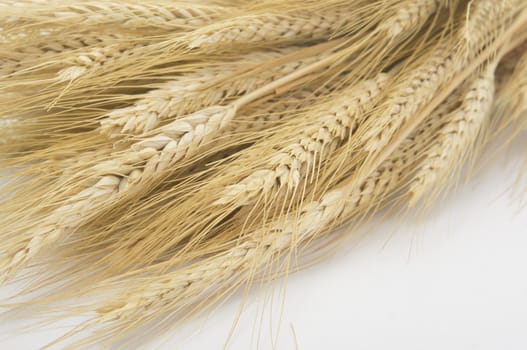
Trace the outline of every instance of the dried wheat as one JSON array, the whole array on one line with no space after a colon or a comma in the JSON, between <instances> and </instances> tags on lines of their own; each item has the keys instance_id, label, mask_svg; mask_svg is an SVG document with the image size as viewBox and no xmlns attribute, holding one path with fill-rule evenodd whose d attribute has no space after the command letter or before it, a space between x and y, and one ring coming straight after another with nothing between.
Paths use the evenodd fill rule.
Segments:
<instances>
[{"instance_id":1,"label":"dried wheat","mask_svg":"<svg viewBox=\"0 0 527 350\"><path fill-rule=\"evenodd\" d=\"M119 301L108 304L98 309L100 316L96 321L100 323L125 321L129 317L146 317L154 310L160 307L173 307L177 310L182 304L189 305L191 299L195 301L216 288L226 288L228 283L236 283L268 264L275 255L292 248L293 244L301 244L311 240L321 233L330 231L338 219L343 221L353 214L358 214L375 206L378 201L383 201L387 194L398 189L408 176L416 157L432 139L452 106L450 102L440 108L408 138L394 154L380 166L376 172L354 191L350 192L343 188L336 188L324 194L320 200L305 204L299 211L278 219L267 227L248 234L240 243L225 251L183 269L144 281L145 288L127 292L119 297Z\"/></svg>"},{"instance_id":2,"label":"dried wheat","mask_svg":"<svg viewBox=\"0 0 527 350\"><path fill-rule=\"evenodd\" d=\"M152 27L172 30L181 28L186 29L202 26L216 18L227 13L228 8L216 5L182 2L169 2L165 1L154 3L119 1L91 1L74 1L67 3L58 2L33 5L15 13L20 18L27 18L31 21L35 18L44 17L55 25L62 25L67 24L79 26L117 24L121 27L135 29Z\"/></svg>"},{"instance_id":3,"label":"dried wheat","mask_svg":"<svg viewBox=\"0 0 527 350\"><path fill-rule=\"evenodd\" d=\"M309 124L298 140L276 151L269 159L269 168L256 170L250 175L235 184L228 186L216 204L236 203L241 205L253 202L258 196L267 194L281 188L295 189L304 177L316 164L316 160L323 162L342 142L353 134L360 117L361 109L379 94L389 75L382 73L375 79L364 81L342 93L337 97L323 106L316 109L313 113L316 117L317 122Z\"/></svg>"},{"instance_id":4,"label":"dried wheat","mask_svg":"<svg viewBox=\"0 0 527 350\"><path fill-rule=\"evenodd\" d=\"M525 2L521 0L506 0L497 2L492 0L480 0L476 1L470 1L467 11L467 18L465 24L465 29L461 33L465 41L468 56L473 56L479 53L483 48L496 39L505 26L511 22L514 16L521 7L525 7Z\"/></svg>"},{"instance_id":5,"label":"dried wheat","mask_svg":"<svg viewBox=\"0 0 527 350\"><path fill-rule=\"evenodd\" d=\"M232 77L232 75L246 67L277 58L292 51L288 49L283 51L264 53L250 53L236 59L240 63L228 64L221 64L200 69L194 73L183 75L177 79L168 82L161 87L148 93L132 106L112 111L101 120L101 133L113 138L120 137L129 134L140 135L156 127L163 120L172 117L193 112L193 109L201 109L215 104L219 104L225 99L253 91L266 84L301 67L315 62L319 57L313 57L282 64L266 72L258 72L257 76L243 76L229 84L202 91L212 81L221 81Z\"/></svg>"},{"instance_id":6,"label":"dried wheat","mask_svg":"<svg viewBox=\"0 0 527 350\"><path fill-rule=\"evenodd\" d=\"M407 0L401 7L397 9L396 14L380 24L379 31L387 33L390 38L395 38L406 33L410 33L417 28L421 28L438 9L440 6L441 0Z\"/></svg>"},{"instance_id":7,"label":"dried wheat","mask_svg":"<svg viewBox=\"0 0 527 350\"><path fill-rule=\"evenodd\" d=\"M454 111L435 142L433 147L426 153L425 158L410 188L411 200L410 205L414 204L438 184L452 176L457 165L462 164L467 154L472 148L491 111L494 95L494 75L495 65L493 64L471 84L466 93L458 110Z\"/></svg>"},{"instance_id":8,"label":"dried wheat","mask_svg":"<svg viewBox=\"0 0 527 350\"><path fill-rule=\"evenodd\" d=\"M348 11L341 9L329 9L322 14L312 13L306 11L302 12L283 15L269 14L247 17L249 18L238 17L234 23L227 21L225 25L219 24L212 25L210 29L205 28L206 33L202 34L198 32L197 37L189 42L189 48L215 47L226 44L243 43L251 43L262 44L272 42L277 42L298 41L303 42L326 38L330 37L347 26L352 20Z\"/></svg>"},{"instance_id":9,"label":"dried wheat","mask_svg":"<svg viewBox=\"0 0 527 350\"><path fill-rule=\"evenodd\" d=\"M74 35L64 37L50 36L46 41L34 43L23 41L10 51L5 53L0 71L4 75L9 75L26 71L46 60L54 65L64 65L73 64L77 61L66 56L66 53L73 52L77 52L88 47L104 47L124 41L126 37L118 34L105 34L96 33L92 34Z\"/></svg>"},{"instance_id":10,"label":"dried wheat","mask_svg":"<svg viewBox=\"0 0 527 350\"><path fill-rule=\"evenodd\" d=\"M363 139L366 151L374 152L379 150L390 141L390 139L394 132L418 111L421 106L432 99L441 86L453 78L459 69L459 63L454 59L452 50L449 44L443 44L435 48L430 58L422 65L411 70L408 75L403 78L403 81L396 85L386 102L387 112L379 117L376 123L378 127L372 129L364 134Z\"/></svg>"}]
</instances>

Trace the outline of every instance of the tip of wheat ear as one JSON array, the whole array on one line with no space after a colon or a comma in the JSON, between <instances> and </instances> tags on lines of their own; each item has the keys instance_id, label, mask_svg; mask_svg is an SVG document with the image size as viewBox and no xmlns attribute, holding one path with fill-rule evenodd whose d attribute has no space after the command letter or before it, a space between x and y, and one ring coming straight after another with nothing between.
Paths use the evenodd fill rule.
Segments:
<instances>
[{"instance_id":1,"label":"tip of wheat ear","mask_svg":"<svg viewBox=\"0 0 527 350\"><path fill-rule=\"evenodd\" d=\"M394 38L404 33L409 31L413 28L421 28L435 11L436 12L440 5L440 0L419 0L417 1L407 1L404 6L400 7L394 16L389 18L388 20L382 23L380 27L381 31L387 32L389 37Z\"/></svg>"},{"instance_id":2,"label":"tip of wheat ear","mask_svg":"<svg viewBox=\"0 0 527 350\"><path fill-rule=\"evenodd\" d=\"M26 266L29 261L40 253L44 247L48 246L69 233L70 230L76 228L83 219L84 215L106 198L116 192L116 187L120 182L120 178L113 175L109 175L103 177L94 185L80 192L76 195L68 199L66 203L54 210L52 214L46 218L42 225L31 232L30 238L24 240L21 247L17 247L5 256L6 261L0 268L0 272L3 276L4 281L8 280L20 270Z\"/></svg>"},{"instance_id":3,"label":"tip of wheat ear","mask_svg":"<svg viewBox=\"0 0 527 350\"><path fill-rule=\"evenodd\" d=\"M66 68L65 68L58 72L57 75L58 80L62 82L75 80L81 76L86 73L87 69L86 67L78 66L74 66Z\"/></svg>"}]
</instances>

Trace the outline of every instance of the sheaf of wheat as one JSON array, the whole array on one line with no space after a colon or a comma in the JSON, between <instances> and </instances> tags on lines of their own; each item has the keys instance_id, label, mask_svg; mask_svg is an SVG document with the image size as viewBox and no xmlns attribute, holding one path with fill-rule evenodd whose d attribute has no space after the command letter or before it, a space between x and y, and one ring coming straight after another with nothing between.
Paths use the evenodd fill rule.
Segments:
<instances>
[{"instance_id":1,"label":"sheaf of wheat","mask_svg":"<svg viewBox=\"0 0 527 350\"><path fill-rule=\"evenodd\" d=\"M527 127L527 2L520 0L372 0L291 0L218 0L180 1L156 0L22 1L0 0L0 165L2 189L0 196L0 280L5 284L28 281L6 304L7 313L29 308L64 317L83 315L87 319L50 346L68 343L71 348L120 344L138 344L147 339L139 330L157 325L163 330L168 318L182 321L214 307L236 291L288 272L289 260L314 243L323 247L340 227L354 227L383 209L419 210L419 205L430 205L457 183L465 165L474 163L488 142L508 134L508 141Z\"/></svg>"}]
</instances>

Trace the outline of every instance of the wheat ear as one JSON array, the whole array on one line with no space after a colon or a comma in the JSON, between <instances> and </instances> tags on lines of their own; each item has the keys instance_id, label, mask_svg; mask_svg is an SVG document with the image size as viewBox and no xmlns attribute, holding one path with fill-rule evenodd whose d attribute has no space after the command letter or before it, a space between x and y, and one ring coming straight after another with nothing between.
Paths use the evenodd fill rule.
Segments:
<instances>
[{"instance_id":1,"label":"wheat ear","mask_svg":"<svg viewBox=\"0 0 527 350\"><path fill-rule=\"evenodd\" d=\"M109 45L113 45L125 39L127 37L117 34L86 33L82 35L73 35L66 37L62 37L52 36L45 41L40 41L36 43L28 42L23 42L17 45L12 51L6 53L0 71L4 75L9 75L25 73L35 69L47 61L54 65L63 66L75 62L66 58L65 54L77 50L81 50L88 47L104 47Z\"/></svg>"},{"instance_id":2,"label":"wheat ear","mask_svg":"<svg viewBox=\"0 0 527 350\"><path fill-rule=\"evenodd\" d=\"M256 66L295 52L295 48L266 53L253 53L244 55L238 59L239 63L202 69L188 76L184 75L179 79L173 82L168 82L166 86L151 92L148 97L137 102L134 106L114 111L101 120L101 133L114 138L129 134L140 135L152 129L165 119L172 118L214 105L220 104L228 99L250 93L270 83L311 65L328 56L329 52L301 58L292 58L286 62L280 63L264 71L257 69L253 72L247 67ZM220 82L228 80L227 84L208 86L211 82ZM235 74L244 69L249 71L237 78ZM152 103L152 95L156 97Z\"/></svg>"},{"instance_id":3,"label":"wheat ear","mask_svg":"<svg viewBox=\"0 0 527 350\"><path fill-rule=\"evenodd\" d=\"M83 217L85 212L95 204L98 197L105 197L112 193L116 190L114 185L118 183L119 178L115 176L105 176L93 186L81 192L77 195L73 197L64 205L55 210L51 216L41 225L31 233L31 238L24 240L21 245L9 252L3 257L4 263L0 266L1 276L4 282L11 278L35 256L40 252L41 248L49 242L53 242L59 239L70 230L74 228Z\"/></svg>"},{"instance_id":4,"label":"wheat ear","mask_svg":"<svg viewBox=\"0 0 527 350\"><path fill-rule=\"evenodd\" d=\"M262 105L259 105L236 118L233 121L225 130L226 137L234 139L247 132L253 132L265 130L271 127L276 126L284 120L287 115L293 118L295 113L308 107L313 98L323 98L323 96L328 96L333 92L338 91L339 87L330 82L323 86L308 86L290 94L290 96L277 98L271 100Z\"/></svg>"},{"instance_id":5,"label":"wheat ear","mask_svg":"<svg viewBox=\"0 0 527 350\"><path fill-rule=\"evenodd\" d=\"M341 9L331 9L321 14L304 11L284 15L268 14L246 17L237 17L235 22L227 21L223 26L222 23L211 25L210 28L205 28L206 33L197 33L195 38L190 40L188 44L190 48L216 47L220 45L231 44L253 43L262 44L273 42L298 41L307 41L327 38L346 27L352 20L348 11Z\"/></svg>"},{"instance_id":6,"label":"wheat ear","mask_svg":"<svg viewBox=\"0 0 527 350\"><path fill-rule=\"evenodd\" d=\"M241 79L235 79L228 84L204 90L211 82L232 79L233 74L253 65L277 58L292 51L290 48L276 52L260 53L250 53L237 58L235 64L220 64L215 66L203 68L193 73L183 75L177 79L166 83L161 87L148 93L132 106L112 111L101 120L101 133L113 138L121 137L131 134L139 135L149 131L159 125L160 122L171 117L191 113L196 110L216 104L220 104L222 100L253 91L266 84L318 60L319 56L311 57L281 64L266 72L258 72L258 76L247 76L243 75Z\"/></svg>"},{"instance_id":7,"label":"wheat ear","mask_svg":"<svg viewBox=\"0 0 527 350\"><path fill-rule=\"evenodd\" d=\"M466 46L467 57L473 57L479 53L481 49L492 42L498 37L504 26L513 20L514 16L520 9L526 5L524 1L520 0L506 0L497 2L492 0L480 0L476 1L470 1L467 11L467 17L465 21L465 29L460 33Z\"/></svg>"},{"instance_id":8,"label":"wheat ear","mask_svg":"<svg viewBox=\"0 0 527 350\"><path fill-rule=\"evenodd\" d=\"M109 45L93 47L89 49L89 51L82 52L75 54L74 58L66 60L72 62L72 66L60 70L57 74L57 80L63 82L77 79L89 71L94 70L103 65L108 64L113 60L126 53L133 51L133 49L144 46L144 44L133 44L132 46L115 44L117 45Z\"/></svg>"},{"instance_id":9,"label":"wheat ear","mask_svg":"<svg viewBox=\"0 0 527 350\"><path fill-rule=\"evenodd\" d=\"M363 81L345 91L341 92L339 96L313 111L317 121L309 124L298 139L293 143L283 147L272 155L269 160L269 168L257 170L237 183L227 186L220 199L216 200L216 205L231 204L242 205L251 203L259 196L266 196L270 193L280 188L287 188L292 191L298 186L300 182L310 170L316 166L316 161L322 162L346 139L353 135L359 121L361 110L379 94L388 79L388 74L381 73L375 79Z\"/></svg>"},{"instance_id":10,"label":"wheat ear","mask_svg":"<svg viewBox=\"0 0 527 350\"><path fill-rule=\"evenodd\" d=\"M494 74L495 66L493 63L486 71L472 82L462 100L462 105L455 111L451 115L446 122L432 148L427 152L418 172L415 176L409 191L411 195L410 206L414 204L431 190L436 188L437 184L444 181L452 176L457 165L462 164L468 153L473 147L492 109L494 93Z\"/></svg>"},{"instance_id":11,"label":"wheat ear","mask_svg":"<svg viewBox=\"0 0 527 350\"><path fill-rule=\"evenodd\" d=\"M189 29L205 25L221 15L227 13L227 7L207 4L180 2L159 2L155 3L120 1L96 1L90 0L80 2L58 3L53 6L35 6L29 8L30 20L37 16L52 17L53 25L62 25L67 24L79 26L117 24L122 28L149 28L153 27L170 30L179 29ZM22 18L27 16L19 11L18 15Z\"/></svg>"},{"instance_id":12,"label":"wheat ear","mask_svg":"<svg viewBox=\"0 0 527 350\"><path fill-rule=\"evenodd\" d=\"M390 17L379 25L379 30L382 32L387 33L390 38L396 38L406 33L412 32L413 29L422 27L427 22L431 15L435 13L439 8L441 4L441 0L406 0L401 7L397 8L395 15Z\"/></svg>"},{"instance_id":13,"label":"wheat ear","mask_svg":"<svg viewBox=\"0 0 527 350\"><path fill-rule=\"evenodd\" d=\"M459 63L454 60L452 56L452 52L449 44L444 43L434 49L432 56L422 65L411 70L408 76L404 77L403 81L396 85L391 94L387 99L386 105L388 109L385 113L377 118L376 123L378 127L370 129L362 137L365 149L370 152L374 152L379 150L389 142L391 137L402 124L418 111L421 106L432 99L441 86L453 78L459 68Z\"/></svg>"},{"instance_id":14,"label":"wheat ear","mask_svg":"<svg viewBox=\"0 0 527 350\"><path fill-rule=\"evenodd\" d=\"M486 4L497 9L494 11L488 11L487 7L483 6L470 17L470 12L466 12L469 17L466 21L466 26L477 27L478 36L466 41L466 27L457 32L461 45L467 47L472 57L460 57L457 47L453 48L446 41L438 44L428 62L412 71L401 83L396 85L394 94L387 99L388 111L375 123L384 126L380 132L374 129L364 134L365 149L370 152L377 151L390 142L391 138L398 128L402 125L424 105L434 97L436 93L465 67L469 58L476 56L491 45L498 38L503 34L516 12L511 6L503 6L492 1L485 1L478 5Z\"/></svg>"}]
</instances>

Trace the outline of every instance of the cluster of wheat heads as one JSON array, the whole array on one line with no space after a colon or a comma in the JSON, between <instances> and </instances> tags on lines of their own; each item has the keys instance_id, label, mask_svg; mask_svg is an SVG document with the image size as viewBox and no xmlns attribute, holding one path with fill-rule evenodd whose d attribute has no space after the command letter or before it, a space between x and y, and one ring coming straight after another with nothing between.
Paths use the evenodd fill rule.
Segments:
<instances>
[{"instance_id":1,"label":"cluster of wheat heads","mask_svg":"<svg viewBox=\"0 0 527 350\"><path fill-rule=\"evenodd\" d=\"M515 135L527 126L527 3L523 0L354 0L307 0L93 1L1 1L0 6L0 163L2 169L0 264L1 283L27 282L6 305L11 312L29 307L62 316L83 315L88 319L63 338L88 329L90 334L72 346L137 341L139 327L155 332L214 306L236 291L287 272L291 259L310 247L327 244L338 227L357 224L384 207L412 208L418 203L429 203L455 182L465 162L472 161L485 144L509 128Z\"/></svg>"}]
</instances>

